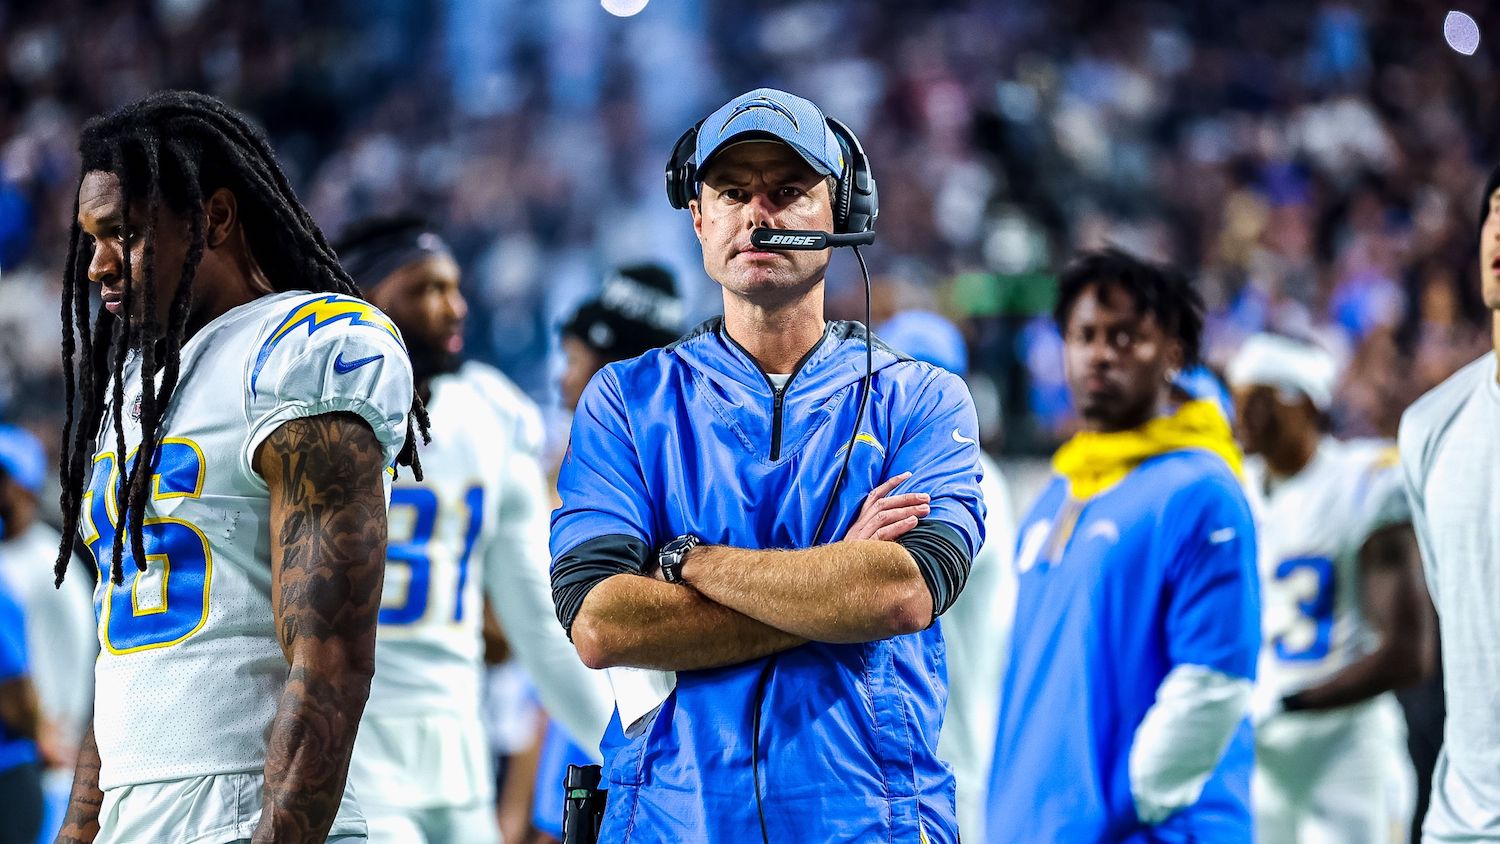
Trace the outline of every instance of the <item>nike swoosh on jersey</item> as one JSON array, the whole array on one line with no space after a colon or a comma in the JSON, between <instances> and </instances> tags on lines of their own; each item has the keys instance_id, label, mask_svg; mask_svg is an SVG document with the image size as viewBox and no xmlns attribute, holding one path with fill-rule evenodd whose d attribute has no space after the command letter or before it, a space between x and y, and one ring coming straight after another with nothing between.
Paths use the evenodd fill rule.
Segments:
<instances>
[{"instance_id":1,"label":"nike swoosh on jersey","mask_svg":"<svg viewBox=\"0 0 1500 844\"><path fill-rule=\"evenodd\" d=\"M1235 538L1237 532L1234 527L1225 527L1209 534L1209 540L1211 544L1222 544Z\"/></svg>"},{"instance_id":2,"label":"nike swoosh on jersey","mask_svg":"<svg viewBox=\"0 0 1500 844\"><path fill-rule=\"evenodd\" d=\"M952 440L961 444L977 444L976 440L967 437L960 434L959 430L955 428L952 433Z\"/></svg>"},{"instance_id":3,"label":"nike swoosh on jersey","mask_svg":"<svg viewBox=\"0 0 1500 844\"><path fill-rule=\"evenodd\" d=\"M338 374L346 374L355 370L363 366L382 358L384 354L378 354L346 362L340 353L335 359L333 363L333 367Z\"/></svg>"},{"instance_id":4,"label":"nike swoosh on jersey","mask_svg":"<svg viewBox=\"0 0 1500 844\"><path fill-rule=\"evenodd\" d=\"M258 377L277 344L298 327L306 327L308 336L334 323L347 321L350 326L370 327L384 331L404 347L399 332L387 318L367 302L333 294L305 302L293 309L262 344L251 372L250 385L252 395L258 395L257 388Z\"/></svg>"}]
</instances>

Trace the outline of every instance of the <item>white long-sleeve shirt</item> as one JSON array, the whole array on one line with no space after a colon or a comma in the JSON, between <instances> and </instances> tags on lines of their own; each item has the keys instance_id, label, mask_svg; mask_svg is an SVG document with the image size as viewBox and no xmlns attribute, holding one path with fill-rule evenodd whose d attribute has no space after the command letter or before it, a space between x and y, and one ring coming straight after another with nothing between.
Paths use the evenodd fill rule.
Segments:
<instances>
[{"instance_id":1,"label":"white long-sleeve shirt","mask_svg":"<svg viewBox=\"0 0 1500 844\"><path fill-rule=\"evenodd\" d=\"M979 457L983 475L980 487L986 503L986 542L974 559L964 590L940 620L946 649L949 684L948 704L938 750L940 758L953 768L956 780L959 828L965 840L984 841L984 809L998 723L1000 686L1008 650L1016 596L1016 580L1011 561L1015 542L1015 517L1008 486L998 466L983 452Z\"/></svg>"},{"instance_id":2,"label":"white long-sleeve shirt","mask_svg":"<svg viewBox=\"0 0 1500 844\"><path fill-rule=\"evenodd\" d=\"M1438 612L1447 705L1444 742L1434 773L1432 795L1422 834L1425 844L1500 841L1500 397L1495 354L1487 354L1464 368L1413 404L1403 416L1399 436L1400 456L1429 591Z\"/></svg>"}]
</instances>

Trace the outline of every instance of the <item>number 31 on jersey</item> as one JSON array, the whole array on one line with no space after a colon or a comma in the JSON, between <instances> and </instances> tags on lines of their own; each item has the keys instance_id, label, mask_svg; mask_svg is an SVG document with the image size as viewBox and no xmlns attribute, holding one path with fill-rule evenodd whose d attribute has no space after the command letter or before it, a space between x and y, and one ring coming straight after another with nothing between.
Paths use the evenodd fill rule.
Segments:
<instances>
[{"instance_id":1,"label":"number 31 on jersey","mask_svg":"<svg viewBox=\"0 0 1500 844\"><path fill-rule=\"evenodd\" d=\"M484 487L476 485L468 488L462 496L462 504L467 513L463 520L452 519L452 504L440 502L438 493L426 486L399 486L393 489L391 499L391 536L388 546L387 590L379 616L380 625L400 627L427 621L461 622L465 611L465 588L468 582L470 557L483 524ZM392 566L406 567L404 597L399 595L401 576ZM453 595L451 611L438 596ZM462 537L451 535L460 523L464 524ZM401 530L409 522L410 532ZM451 591L442 587L452 583Z\"/></svg>"}]
</instances>

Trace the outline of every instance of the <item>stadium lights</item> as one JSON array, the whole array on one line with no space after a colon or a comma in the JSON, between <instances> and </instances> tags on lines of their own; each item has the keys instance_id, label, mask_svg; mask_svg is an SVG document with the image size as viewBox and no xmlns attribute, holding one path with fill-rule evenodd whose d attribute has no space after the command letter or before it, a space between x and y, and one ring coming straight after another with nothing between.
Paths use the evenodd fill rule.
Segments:
<instances>
[{"instance_id":1,"label":"stadium lights","mask_svg":"<svg viewBox=\"0 0 1500 844\"><path fill-rule=\"evenodd\" d=\"M601 0L601 6L610 14L621 17L627 17L635 15L645 8L650 0Z\"/></svg>"},{"instance_id":2,"label":"stadium lights","mask_svg":"<svg viewBox=\"0 0 1500 844\"><path fill-rule=\"evenodd\" d=\"M1452 49L1465 55L1472 55L1477 51L1480 40L1480 31L1477 23L1473 17L1461 11L1450 11L1445 18L1443 30L1446 41Z\"/></svg>"}]
</instances>

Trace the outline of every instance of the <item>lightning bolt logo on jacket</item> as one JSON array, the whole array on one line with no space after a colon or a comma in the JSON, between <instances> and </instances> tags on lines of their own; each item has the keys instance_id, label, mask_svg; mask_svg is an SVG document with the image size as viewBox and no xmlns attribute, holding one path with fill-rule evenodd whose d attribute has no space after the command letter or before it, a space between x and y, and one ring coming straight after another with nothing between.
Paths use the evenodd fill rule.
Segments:
<instances>
[{"instance_id":1,"label":"lightning bolt logo on jacket","mask_svg":"<svg viewBox=\"0 0 1500 844\"><path fill-rule=\"evenodd\" d=\"M309 336L328 325L347 320L351 326L365 326L386 332L405 348L399 333L391 321L367 302L334 294L303 303L291 311L271 333L259 350L250 378L251 391L255 395L258 376L278 343L298 328L305 326Z\"/></svg>"},{"instance_id":2,"label":"lightning bolt logo on jacket","mask_svg":"<svg viewBox=\"0 0 1500 844\"><path fill-rule=\"evenodd\" d=\"M865 432L861 432L854 438L853 443L856 445L863 443L872 447L884 457L886 453L885 449L882 445L872 434ZM836 459L844 454L849 448L849 444L847 443L839 448L833 457Z\"/></svg>"}]
</instances>

